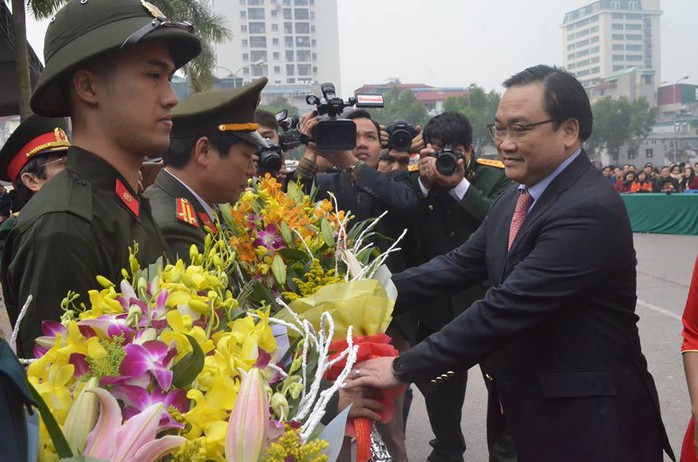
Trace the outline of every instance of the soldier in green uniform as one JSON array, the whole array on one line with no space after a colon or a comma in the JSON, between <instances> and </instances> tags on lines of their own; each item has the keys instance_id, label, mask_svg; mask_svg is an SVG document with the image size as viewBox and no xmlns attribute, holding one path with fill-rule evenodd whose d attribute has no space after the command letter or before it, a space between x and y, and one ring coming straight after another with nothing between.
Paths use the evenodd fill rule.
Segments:
<instances>
[{"instance_id":1,"label":"soldier in green uniform","mask_svg":"<svg viewBox=\"0 0 698 462\"><path fill-rule=\"evenodd\" d=\"M418 165L419 174L412 176L421 201L412 229L416 236L416 259L420 264L447 253L462 244L480 226L494 200L510 187L512 183L505 177L503 164L499 161L476 158L473 152L472 139L472 128L467 118L457 112L445 112L431 119L423 129L422 136L426 147L420 151L421 158ZM430 443L433 448L428 460L433 462L462 461L465 448L465 443L460 424L467 380L467 373L457 374L437 387L427 383L417 384L424 396L431 425L435 437ZM450 297L443 297L430 304L430 309L418 311L419 325L417 335L418 342L438 331L475 301L483 297L487 288L483 286L477 286ZM453 173L447 174L440 172L452 159L438 159L444 156L454 155L457 160L460 153L463 157L455 163ZM452 153L443 148L452 147Z\"/></svg>"},{"instance_id":2,"label":"soldier in green uniform","mask_svg":"<svg viewBox=\"0 0 698 462\"><path fill-rule=\"evenodd\" d=\"M88 303L87 291L96 287L97 274L118 281L122 268L128 268L129 247L137 243L137 258L143 267L166 253L166 244L153 219L148 202L138 194L139 169L145 157L159 155L167 149L172 125L171 113L178 100L169 82L175 71L200 53L201 45L190 25L173 23L148 2L136 0L71 0L52 18L46 33L44 54L46 66L31 97L31 107L35 113L48 117L71 116L73 134L66 169L44 186L22 211L17 224L8 236L2 261L2 284L10 321L15 324L30 294L33 298L21 321L17 348L20 356L31 356L34 340L41 332L41 321L61 317L61 301L70 289L81 295L80 301Z\"/></svg>"},{"instance_id":3,"label":"soldier in green uniform","mask_svg":"<svg viewBox=\"0 0 698 462\"><path fill-rule=\"evenodd\" d=\"M256 130L255 111L267 79L263 78L243 87L195 94L180 104L173 113L173 127L170 146L163 158L165 168L157 176L154 184L146 190L145 195L151 202L153 215L167 241L174 256L188 262L190 247L195 244L201 251L207 230L216 233L217 204L235 202L247 186L247 180L255 174L253 158L259 147L269 147Z\"/></svg>"},{"instance_id":4,"label":"soldier in green uniform","mask_svg":"<svg viewBox=\"0 0 698 462\"><path fill-rule=\"evenodd\" d=\"M48 181L65 168L66 155L70 143L66 134L68 121L64 118L47 118L32 114L16 128L0 151L0 180L12 182L14 189L14 194L12 206L12 215L0 225L0 257L2 254L5 241L9 232L13 229L17 222L19 212L26 202Z\"/></svg>"}]
</instances>

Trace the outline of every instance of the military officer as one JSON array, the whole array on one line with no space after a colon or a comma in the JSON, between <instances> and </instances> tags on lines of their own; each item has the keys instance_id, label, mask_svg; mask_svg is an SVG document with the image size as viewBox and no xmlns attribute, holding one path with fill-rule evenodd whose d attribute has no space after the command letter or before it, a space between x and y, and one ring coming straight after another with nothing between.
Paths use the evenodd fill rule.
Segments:
<instances>
[{"instance_id":1,"label":"military officer","mask_svg":"<svg viewBox=\"0 0 698 462\"><path fill-rule=\"evenodd\" d=\"M468 119L460 113L444 112L430 120L423 130L422 137L426 146L420 151L419 174L413 176L421 201L412 230L417 237L416 258L419 265L439 255L445 254L462 244L481 224L494 200L510 187L511 183L505 176L503 163L497 160L479 159L474 155L472 141L472 128ZM431 425L435 437L430 443L433 448L428 460L432 462L461 461L466 447L460 424L468 373L460 373L446 381L438 388L429 383L417 383L424 396ZM474 302L484 296L486 289L482 284L452 296L441 297L430 302L430 310L417 310L418 322L417 341L421 340L438 331ZM448 160L457 160L451 173L445 174L443 165L449 165Z\"/></svg>"},{"instance_id":2,"label":"military officer","mask_svg":"<svg viewBox=\"0 0 698 462\"><path fill-rule=\"evenodd\" d=\"M12 208L12 215L0 225L0 256L4 247L4 243L8 233L16 224L19 211L30 198L48 181L65 168L67 150L70 145L66 132L68 124L66 118L47 118L32 114L16 128L0 151L0 180L12 182L14 189Z\"/></svg>"},{"instance_id":3,"label":"military officer","mask_svg":"<svg viewBox=\"0 0 698 462\"><path fill-rule=\"evenodd\" d=\"M80 302L88 303L87 291L95 287L97 274L118 281L121 269L129 267L129 246L138 250L136 257L143 267L166 253L166 244L151 214L149 204L138 193L139 169L145 157L159 155L167 149L172 125L171 113L178 100L169 82L175 71L200 53L201 44L190 25L171 22L152 4L137 0L71 0L50 20L45 39L45 66L30 101L33 112L48 117L71 116L73 134L66 169L43 187L22 211L17 224L8 236L2 261L2 284L10 321L15 324L30 295L34 298L27 306L19 331L18 352L21 357L31 356L34 340L41 332L41 321L61 317L61 301L69 290L80 294Z\"/></svg>"},{"instance_id":4,"label":"military officer","mask_svg":"<svg viewBox=\"0 0 698 462\"><path fill-rule=\"evenodd\" d=\"M202 250L206 231L216 232L216 216L217 204L235 202L247 186L247 180L255 174L253 159L258 147L269 147L256 130L255 111L267 79L262 78L243 87L196 94L184 101L173 113L173 128L170 147L163 156L165 168L157 176L154 184L146 190L145 196L150 200L154 217L175 256L189 262L189 252L192 244Z\"/></svg>"}]
</instances>

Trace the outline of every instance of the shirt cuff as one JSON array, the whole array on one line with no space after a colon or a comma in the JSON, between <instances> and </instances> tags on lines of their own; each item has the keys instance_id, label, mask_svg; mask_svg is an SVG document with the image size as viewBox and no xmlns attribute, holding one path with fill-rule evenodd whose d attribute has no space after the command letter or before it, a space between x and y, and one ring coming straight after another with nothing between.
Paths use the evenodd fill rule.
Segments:
<instances>
[{"instance_id":1,"label":"shirt cuff","mask_svg":"<svg viewBox=\"0 0 698 462\"><path fill-rule=\"evenodd\" d=\"M461 201L467 192L469 188L470 184L467 179L463 178L460 183L450 190L449 194L457 200Z\"/></svg>"},{"instance_id":2,"label":"shirt cuff","mask_svg":"<svg viewBox=\"0 0 698 462\"><path fill-rule=\"evenodd\" d=\"M429 189L426 188L423 184L420 177L419 179L418 177L418 183L423 196L423 197L427 197L429 193Z\"/></svg>"}]
</instances>

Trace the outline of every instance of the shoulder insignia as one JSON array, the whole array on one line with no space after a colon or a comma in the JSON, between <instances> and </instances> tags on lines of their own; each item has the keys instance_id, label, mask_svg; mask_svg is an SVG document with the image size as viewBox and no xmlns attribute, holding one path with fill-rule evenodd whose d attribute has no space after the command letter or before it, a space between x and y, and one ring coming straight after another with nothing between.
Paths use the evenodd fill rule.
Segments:
<instances>
[{"instance_id":1,"label":"shoulder insignia","mask_svg":"<svg viewBox=\"0 0 698 462\"><path fill-rule=\"evenodd\" d=\"M217 234L217 229L215 225L208 214L205 212L199 212L198 214L199 218L204 226L206 228L213 234Z\"/></svg>"},{"instance_id":2,"label":"shoulder insignia","mask_svg":"<svg viewBox=\"0 0 698 462\"><path fill-rule=\"evenodd\" d=\"M501 161L497 160L481 158L476 159L476 164L492 167L503 169L504 165Z\"/></svg>"},{"instance_id":3,"label":"shoulder insignia","mask_svg":"<svg viewBox=\"0 0 698 462\"><path fill-rule=\"evenodd\" d=\"M116 186L115 191L119 198L126 206L135 216L135 217L139 217L139 203L137 199L131 194L123 183L118 179L116 179Z\"/></svg>"},{"instance_id":4,"label":"shoulder insignia","mask_svg":"<svg viewBox=\"0 0 698 462\"><path fill-rule=\"evenodd\" d=\"M193 207L191 203L187 199L183 198L177 198L177 218L178 220L195 227L199 227L198 221Z\"/></svg>"}]
</instances>

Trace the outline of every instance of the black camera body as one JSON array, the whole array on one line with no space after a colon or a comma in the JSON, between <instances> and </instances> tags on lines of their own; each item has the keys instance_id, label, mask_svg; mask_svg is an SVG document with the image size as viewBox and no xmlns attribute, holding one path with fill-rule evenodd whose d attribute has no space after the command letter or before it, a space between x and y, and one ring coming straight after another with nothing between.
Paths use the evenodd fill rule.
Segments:
<instances>
[{"instance_id":1,"label":"black camera body","mask_svg":"<svg viewBox=\"0 0 698 462\"><path fill-rule=\"evenodd\" d=\"M279 134L279 143L281 150L286 151L294 149L302 144L303 144L303 134L298 130L299 118L292 116L288 116L288 111L285 109L274 115L276 119L283 132L284 133Z\"/></svg>"},{"instance_id":2,"label":"black camera body","mask_svg":"<svg viewBox=\"0 0 698 462\"><path fill-rule=\"evenodd\" d=\"M397 118L393 123L387 127L388 136L389 134L388 148L403 152L408 152L414 138L417 134L416 128L409 124L402 118Z\"/></svg>"},{"instance_id":3,"label":"black camera body","mask_svg":"<svg viewBox=\"0 0 698 462\"><path fill-rule=\"evenodd\" d=\"M258 171L262 175L268 173L275 175L279 172L282 166L282 147L274 144L267 140L269 147L265 148L260 147L256 154L259 156Z\"/></svg>"},{"instance_id":4,"label":"black camera body","mask_svg":"<svg viewBox=\"0 0 698 462\"><path fill-rule=\"evenodd\" d=\"M460 150L456 149L451 145L446 145L441 149L432 154L436 158L435 165L438 172L447 176L452 174L457 168L457 164L458 160L466 158Z\"/></svg>"},{"instance_id":5,"label":"black camera body","mask_svg":"<svg viewBox=\"0 0 698 462\"><path fill-rule=\"evenodd\" d=\"M319 115L324 117L313 129L312 137L319 151L326 152L353 150L356 145L356 126L353 120L337 118L345 108L355 106L359 108L383 107L383 99L381 95L358 95L345 101L336 95L335 86L331 83L325 83L321 85L323 97L319 98L313 94L306 96L306 102L311 105L315 105Z\"/></svg>"}]
</instances>

